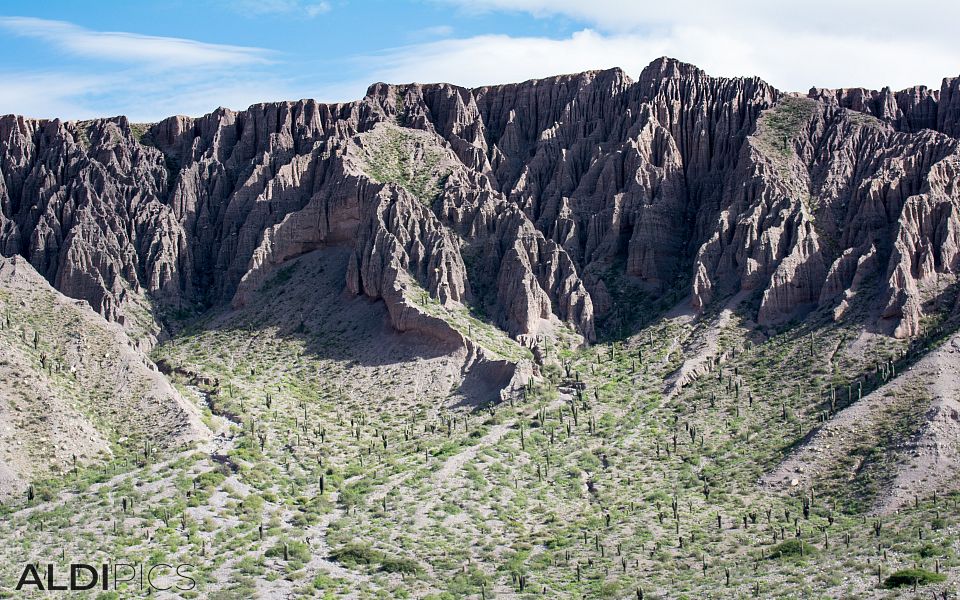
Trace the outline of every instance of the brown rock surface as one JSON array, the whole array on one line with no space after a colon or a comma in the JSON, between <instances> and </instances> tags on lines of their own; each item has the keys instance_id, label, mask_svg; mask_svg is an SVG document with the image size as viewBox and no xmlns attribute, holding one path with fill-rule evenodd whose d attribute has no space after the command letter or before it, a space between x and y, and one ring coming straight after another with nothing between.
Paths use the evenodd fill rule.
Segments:
<instances>
[{"instance_id":1,"label":"brown rock surface","mask_svg":"<svg viewBox=\"0 0 960 600\"><path fill-rule=\"evenodd\" d=\"M372 85L363 100L325 105L310 100L255 105L240 113L221 108L201 118L173 117L151 126L133 126L123 117L85 122L38 121L11 116L0 118L0 251L23 256L62 293L87 300L100 314L155 337L165 310L228 303L239 306L286 260L333 245L351 247L353 255L344 284L350 291L386 300L396 329L412 324L405 295L421 288L447 306L473 306L514 336L528 336L566 324L592 340L598 320L626 301L611 282L622 277L654 297L691 297L697 309L743 290L757 294L759 324L779 323L811 309L836 309L853 298L898 336L914 333L932 295L930 283L957 272L959 80L945 79L941 90L811 90L806 99L781 93L757 78L715 78L688 64L662 57L649 65L634 83L619 68L471 89L446 84Z\"/></svg>"}]
</instances>

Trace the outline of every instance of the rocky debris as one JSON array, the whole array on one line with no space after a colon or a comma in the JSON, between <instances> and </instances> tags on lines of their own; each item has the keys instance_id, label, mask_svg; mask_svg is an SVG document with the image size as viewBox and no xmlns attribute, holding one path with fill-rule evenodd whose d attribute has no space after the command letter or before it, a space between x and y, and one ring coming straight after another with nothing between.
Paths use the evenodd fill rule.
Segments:
<instances>
[{"instance_id":1,"label":"rocky debris","mask_svg":"<svg viewBox=\"0 0 960 600\"><path fill-rule=\"evenodd\" d=\"M627 300L611 293L610 281L623 277L651 294L684 296L689 285L695 309L746 290L760 299L756 320L762 325L777 324L810 309L830 309L841 319L856 296L899 336L913 335L930 298L930 280L957 272L958 79L945 80L941 90L812 90L806 98L781 93L757 78L715 78L688 64L662 57L646 67L635 82L618 68L473 89L446 84L372 85L363 99L339 105L305 101L259 104L239 112L221 108L201 118L173 117L148 127L134 126L122 117L84 122L33 120L12 116L0 118L0 251L24 256L57 288L123 325L157 336L163 310L243 302L288 260L333 245L352 247L354 256L344 284L350 291L386 300L395 328L410 327L403 290L419 288L445 304L476 307L518 339L566 324L592 341L599 319Z\"/></svg>"},{"instance_id":2,"label":"rocky debris","mask_svg":"<svg viewBox=\"0 0 960 600\"><path fill-rule=\"evenodd\" d=\"M726 362L734 352L732 348L721 352L720 345L720 335L730 325L734 313L746 297L746 294L742 293L731 298L723 308L716 319L709 322L701 319L703 330L690 335L685 341L684 356L691 356L685 359L678 369L666 377L664 381L663 393L665 397L672 398L680 393L682 389ZM693 321L691 314L679 317L680 321Z\"/></svg>"}]
</instances>

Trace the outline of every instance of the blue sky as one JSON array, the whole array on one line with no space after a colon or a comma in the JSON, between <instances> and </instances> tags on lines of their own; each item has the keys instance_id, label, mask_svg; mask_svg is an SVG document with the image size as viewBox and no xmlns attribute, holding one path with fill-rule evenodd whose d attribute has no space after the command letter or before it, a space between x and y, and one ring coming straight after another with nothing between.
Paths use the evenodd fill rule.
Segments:
<instances>
[{"instance_id":1,"label":"blue sky","mask_svg":"<svg viewBox=\"0 0 960 600\"><path fill-rule=\"evenodd\" d=\"M884 0L806 0L786 8L768 0L579 1L569 0L283 0L33 1L5 0L0 9L0 112L73 119L126 114L136 121L153 121L172 114L201 115L221 105L240 110L255 102L304 98L332 101L358 99L371 82L447 81L464 85L501 83L589 69L621 66L633 77L656 56L667 55L695 63L716 75L759 75L784 90L806 91L810 86L905 87L916 84L939 86L942 77L960 75L960 46L955 40L960 3L915 0L908 5Z\"/></svg>"}]
</instances>

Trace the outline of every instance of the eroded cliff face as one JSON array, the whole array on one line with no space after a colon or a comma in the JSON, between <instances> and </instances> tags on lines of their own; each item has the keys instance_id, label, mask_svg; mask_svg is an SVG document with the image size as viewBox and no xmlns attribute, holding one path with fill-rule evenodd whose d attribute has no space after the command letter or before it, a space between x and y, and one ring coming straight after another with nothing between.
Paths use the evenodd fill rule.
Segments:
<instances>
[{"instance_id":1,"label":"eroded cliff face","mask_svg":"<svg viewBox=\"0 0 960 600\"><path fill-rule=\"evenodd\" d=\"M843 317L858 293L866 291L867 318L879 317L881 325L902 337L917 334L924 303L933 298L940 283L951 282L957 271L958 196L956 186L958 140L927 129L915 134L901 133L876 118L811 99L785 97L759 119L757 129L745 146L741 172L733 178L713 237L701 247L695 266L694 301L703 306L718 291L763 289L757 319L760 324L781 322L805 308L833 308L835 317Z\"/></svg>"},{"instance_id":2,"label":"eroded cliff face","mask_svg":"<svg viewBox=\"0 0 960 600\"><path fill-rule=\"evenodd\" d=\"M931 129L953 137L960 137L960 77L944 79L939 90L918 86L895 92L888 88L879 91L860 88L825 89L812 87L807 96L825 103L869 114L886 123L893 125L898 131L911 132L918 132L924 129Z\"/></svg>"},{"instance_id":3,"label":"eroded cliff face","mask_svg":"<svg viewBox=\"0 0 960 600\"><path fill-rule=\"evenodd\" d=\"M428 329L409 299L424 292L448 305L470 305L520 339L566 326L594 340L597 322L630 298L609 289L615 280L627 279L652 297L680 290L697 309L743 289L758 294L757 322L775 324L814 308L830 309L841 319L855 307L900 335L914 334L927 304L958 271L958 147L960 100L957 78L945 80L941 90L812 90L807 98L782 94L757 78L715 78L673 59L657 59L634 82L618 69L473 89L446 85L372 85L364 99L339 105L304 101L255 105L240 113L221 108L201 118L173 117L151 126L132 126L124 117L88 122L33 121L11 116L0 118L0 249L6 255L20 254L63 293L89 301L102 315L158 333L149 317L177 308L233 302L238 307L286 260L333 245L353 251L344 288L385 301L396 329Z\"/></svg>"}]
</instances>

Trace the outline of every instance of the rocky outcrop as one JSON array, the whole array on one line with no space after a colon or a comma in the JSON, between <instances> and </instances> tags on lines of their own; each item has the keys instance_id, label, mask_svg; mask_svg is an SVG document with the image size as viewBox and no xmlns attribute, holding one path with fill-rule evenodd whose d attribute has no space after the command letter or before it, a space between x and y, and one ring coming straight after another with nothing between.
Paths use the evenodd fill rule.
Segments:
<instances>
[{"instance_id":1,"label":"rocky outcrop","mask_svg":"<svg viewBox=\"0 0 960 600\"><path fill-rule=\"evenodd\" d=\"M924 129L931 129L953 137L960 137L960 78L944 78L940 90L917 86L894 92L889 87L879 91L862 88L850 88L832 89L812 88L808 94L809 97L844 108L869 114L884 122L893 125L898 131L911 132L918 132Z\"/></svg>"},{"instance_id":2,"label":"rocky outcrop","mask_svg":"<svg viewBox=\"0 0 960 600\"><path fill-rule=\"evenodd\" d=\"M960 137L960 77L944 79L940 94L940 99L937 114L937 130L948 135L955 137Z\"/></svg>"},{"instance_id":3,"label":"rocky outcrop","mask_svg":"<svg viewBox=\"0 0 960 600\"><path fill-rule=\"evenodd\" d=\"M189 282L183 277L191 269L183 249L186 244L184 233L170 206L161 200L168 196L168 177L162 152L139 144L125 118L87 122L34 121L12 116L0 117L0 154L3 166L3 184L0 188L0 204L3 214L2 230L4 255L21 254L60 291L72 297L83 299L108 319L121 321L139 312L143 289L174 302Z\"/></svg>"},{"instance_id":4,"label":"rocky outcrop","mask_svg":"<svg viewBox=\"0 0 960 600\"><path fill-rule=\"evenodd\" d=\"M148 127L134 126L121 117L88 122L35 121L12 116L0 118L0 251L24 256L63 293L87 300L99 313L155 335L164 310L244 301L289 259L330 246L350 247L353 254L344 287L386 302L395 328L413 327L408 298L422 292L449 306L469 305L518 338L567 325L590 341L630 288L653 297L690 297L697 309L741 291L758 295L757 322L774 325L811 309L830 309L841 319L855 298L899 336L914 334L937 277L956 274L957 203L956 168L960 105L957 79L947 79L940 90L812 90L806 98L781 93L757 78L716 78L678 60L654 60L634 82L618 68L475 89L447 85L372 85L362 100L335 105L304 101L254 105L241 113L221 108L201 118L173 117Z\"/></svg>"},{"instance_id":5,"label":"rocky outcrop","mask_svg":"<svg viewBox=\"0 0 960 600\"><path fill-rule=\"evenodd\" d=\"M757 322L771 324L791 318L801 309L838 308L840 302L846 302L872 278L876 282L872 301L882 320L900 337L916 334L923 303L931 298L922 288L939 274L955 274L955 234L958 204L954 171L959 147L957 140L927 129L917 134L903 133L877 119L828 103L788 96L762 116L744 152L743 171L733 178L715 233L702 247L695 264L694 301L701 305L711 300L717 288L763 289Z\"/></svg>"}]
</instances>

